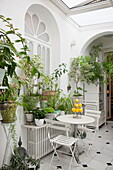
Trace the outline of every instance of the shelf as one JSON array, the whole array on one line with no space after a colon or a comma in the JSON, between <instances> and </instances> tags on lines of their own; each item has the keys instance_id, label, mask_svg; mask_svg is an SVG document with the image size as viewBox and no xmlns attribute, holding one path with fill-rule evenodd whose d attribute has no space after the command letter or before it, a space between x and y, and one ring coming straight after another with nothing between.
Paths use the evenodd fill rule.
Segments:
<instances>
[{"instance_id":1,"label":"shelf","mask_svg":"<svg viewBox=\"0 0 113 170\"><path fill-rule=\"evenodd\" d=\"M8 89L8 87L6 86L0 86L0 89Z\"/></svg>"}]
</instances>

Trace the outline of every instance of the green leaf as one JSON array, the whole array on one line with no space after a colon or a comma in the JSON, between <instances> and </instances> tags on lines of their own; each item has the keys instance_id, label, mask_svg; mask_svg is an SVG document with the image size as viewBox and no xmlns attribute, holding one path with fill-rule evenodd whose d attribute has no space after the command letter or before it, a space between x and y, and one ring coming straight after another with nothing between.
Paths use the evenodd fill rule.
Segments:
<instances>
[{"instance_id":1,"label":"green leaf","mask_svg":"<svg viewBox=\"0 0 113 170\"><path fill-rule=\"evenodd\" d=\"M10 18L6 18L6 20L13 20Z\"/></svg>"},{"instance_id":2,"label":"green leaf","mask_svg":"<svg viewBox=\"0 0 113 170\"><path fill-rule=\"evenodd\" d=\"M6 31L6 34L12 34L16 33L12 30L8 31Z\"/></svg>"},{"instance_id":3,"label":"green leaf","mask_svg":"<svg viewBox=\"0 0 113 170\"><path fill-rule=\"evenodd\" d=\"M15 28L15 30L20 30L17 28Z\"/></svg>"},{"instance_id":4,"label":"green leaf","mask_svg":"<svg viewBox=\"0 0 113 170\"><path fill-rule=\"evenodd\" d=\"M21 40L15 40L15 42L21 42Z\"/></svg>"},{"instance_id":5,"label":"green leaf","mask_svg":"<svg viewBox=\"0 0 113 170\"><path fill-rule=\"evenodd\" d=\"M10 25L6 25L4 26L10 27Z\"/></svg>"},{"instance_id":6,"label":"green leaf","mask_svg":"<svg viewBox=\"0 0 113 170\"><path fill-rule=\"evenodd\" d=\"M19 51L19 55L26 55L26 52L25 51L21 51L20 53Z\"/></svg>"}]
</instances>

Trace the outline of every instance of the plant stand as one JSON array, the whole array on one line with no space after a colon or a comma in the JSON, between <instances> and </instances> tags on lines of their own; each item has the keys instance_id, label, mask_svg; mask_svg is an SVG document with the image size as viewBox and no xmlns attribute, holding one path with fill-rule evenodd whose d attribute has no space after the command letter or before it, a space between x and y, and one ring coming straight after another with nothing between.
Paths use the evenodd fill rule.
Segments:
<instances>
[{"instance_id":1,"label":"plant stand","mask_svg":"<svg viewBox=\"0 0 113 170\"><path fill-rule=\"evenodd\" d=\"M11 145L10 146L11 140L11 136L9 131L9 127L10 125L8 122L7 124L5 123L1 124L3 125L3 127L6 138L7 142L6 140L6 146L4 156L2 165L7 164L9 159L9 154L12 153L13 153L13 149Z\"/></svg>"}]
</instances>

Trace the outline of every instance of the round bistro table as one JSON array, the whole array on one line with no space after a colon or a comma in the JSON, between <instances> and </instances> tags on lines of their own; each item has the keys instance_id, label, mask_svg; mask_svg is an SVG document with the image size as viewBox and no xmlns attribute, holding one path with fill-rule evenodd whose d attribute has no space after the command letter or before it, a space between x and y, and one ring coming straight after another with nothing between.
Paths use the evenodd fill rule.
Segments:
<instances>
[{"instance_id":1,"label":"round bistro table","mask_svg":"<svg viewBox=\"0 0 113 170\"><path fill-rule=\"evenodd\" d=\"M61 115L56 117L57 119L58 120L62 122L71 124L76 126L77 125L83 125L92 123L96 120L93 118L88 116L82 115L78 116L78 119L77 117L73 117L72 113L71 115Z\"/></svg>"}]
</instances>

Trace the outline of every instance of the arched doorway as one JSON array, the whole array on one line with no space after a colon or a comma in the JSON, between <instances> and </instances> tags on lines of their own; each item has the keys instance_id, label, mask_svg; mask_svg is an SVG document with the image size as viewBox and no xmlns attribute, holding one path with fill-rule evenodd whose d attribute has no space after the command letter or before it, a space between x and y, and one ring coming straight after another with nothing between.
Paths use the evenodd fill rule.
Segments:
<instances>
[{"instance_id":1,"label":"arched doorway","mask_svg":"<svg viewBox=\"0 0 113 170\"><path fill-rule=\"evenodd\" d=\"M103 45L102 49L102 53L99 55L102 55L102 59L106 57L109 52L113 52L113 32L109 31L111 32L108 32L100 33L94 36L87 41L84 45L81 50L81 54L84 55L88 54L89 50L90 52L91 46L93 46L95 44L102 43ZM97 91L95 94L99 97L95 98L98 99L98 102L100 106L101 100L105 101L104 102L104 108L103 106L105 113L105 119L108 120L113 120L113 89L112 91L113 87L113 82L108 80L106 84L104 83L103 82L104 86L104 87L102 91L100 93L99 89L95 88L95 91ZM113 60L113 55L112 57L112 62ZM94 88L93 85L92 88ZM99 96L103 95L102 96L102 97ZM89 95L91 95L90 93Z\"/></svg>"}]
</instances>

